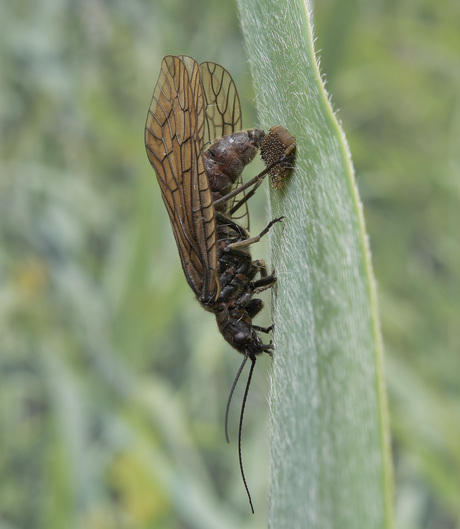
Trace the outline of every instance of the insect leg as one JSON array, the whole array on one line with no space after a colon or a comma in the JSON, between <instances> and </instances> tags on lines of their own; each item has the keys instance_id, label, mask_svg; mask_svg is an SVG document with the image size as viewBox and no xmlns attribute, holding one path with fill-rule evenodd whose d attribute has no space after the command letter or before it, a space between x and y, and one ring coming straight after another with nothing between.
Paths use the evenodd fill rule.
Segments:
<instances>
[{"instance_id":1,"label":"insect leg","mask_svg":"<svg viewBox=\"0 0 460 529\"><path fill-rule=\"evenodd\" d=\"M253 293L258 294L270 288L276 283L277 279L276 275L277 274L273 273L267 276L266 276L259 280L252 283L251 286L253 290Z\"/></svg>"},{"instance_id":2,"label":"insect leg","mask_svg":"<svg viewBox=\"0 0 460 529\"><path fill-rule=\"evenodd\" d=\"M263 261L265 260L256 260L252 262L253 266L257 268L262 278L268 277L267 276L268 274L265 262Z\"/></svg>"},{"instance_id":3,"label":"insect leg","mask_svg":"<svg viewBox=\"0 0 460 529\"><path fill-rule=\"evenodd\" d=\"M263 178L262 178L256 182L250 192L249 192L238 202L229 210L229 214L232 215L255 194L256 191L263 181Z\"/></svg>"},{"instance_id":4,"label":"insect leg","mask_svg":"<svg viewBox=\"0 0 460 529\"><path fill-rule=\"evenodd\" d=\"M244 308L252 320L263 308L264 304L262 300L257 298L253 299L250 298L251 294L245 295L238 301L238 307Z\"/></svg>"},{"instance_id":5,"label":"insect leg","mask_svg":"<svg viewBox=\"0 0 460 529\"><path fill-rule=\"evenodd\" d=\"M252 186L254 187L247 195L231 209L230 214L232 214L254 194L256 189L259 187L264 178L275 166L279 164L288 162L294 159L296 157L294 155L290 155L274 162L270 165L263 171L241 186L239 188L235 189L223 197L217 200L213 203L215 207L222 203L226 202L247 189Z\"/></svg>"},{"instance_id":6,"label":"insect leg","mask_svg":"<svg viewBox=\"0 0 460 529\"><path fill-rule=\"evenodd\" d=\"M266 289L262 289L259 291L253 291L242 294L236 302L236 306L240 309L244 309L252 319L261 311L264 305L263 301L258 298L252 299L253 294L254 295ZM269 289L269 286L265 287Z\"/></svg>"},{"instance_id":7,"label":"insect leg","mask_svg":"<svg viewBox=\"0 0 460 529\"><path fill-rule=\"evenodd\" d=\"M273 330L274 326L275 325L272 325L268 327L263 327L255 325L253 325L253 328L257 331L265 333L267 333L267 334Z\"/></svg>"},{"instance_id":8,"label":"insect leg","mask_svg":"<svg viewBox=\"0 0 460 529\"><path fill-rule=\"evenodd\" d=\"M259 235L234 243L228 245L226 249L227 251L235 248L248 246L257 242L265 235L266 235L272 226L276 223L281 221L285 218L284 216L275 219L270 222L267 226Z\"/></svg>"},{"instance_id":9,"label":"insect leg","mask_svg":"<svg viewBox=\"0 0 460 529\"><path fill-rule=\"evenodd\" d=\"M255 177L255 178L259 180L255 183L253 188L237 203L229 210L229 214L232 215L246 202L253 196L258 188L261 184L265 175L261 177L262 174L264 174L264 171ZM285 157L282 159L271 164L268 169L271 171L273 167L279 164L286 164L286 162L289 162L294 159L294 155L290 155ZM241 187L235 191L241 190Z\"/></svg>"},{"instance_id":10,"label":"insect leg","mask_svg":"<svg viewBox=\"0 0 460 529\"><path fill-rule=\"evenodd\" d=\"M245 239L249 237L249 234L247 230L233 221L233 220L226 215L216 211L215 214L216 221L222 226L228 226L233 230L241 237L245 238Z\"/></svg>"},{"instance_id":11,"label":"insect leg","mask_svg":"<svg viewBox=\"0 0 460 529\"><path fill-rule=\"evenodd\" d=\"M264 260L254 260L252 266L260 273L261 279L258 280L251 283L251 289L253 293L257 294L273 286L277 279L275 272L269 275L268 274L266 266Z\"/></svg>"}]
</instances>

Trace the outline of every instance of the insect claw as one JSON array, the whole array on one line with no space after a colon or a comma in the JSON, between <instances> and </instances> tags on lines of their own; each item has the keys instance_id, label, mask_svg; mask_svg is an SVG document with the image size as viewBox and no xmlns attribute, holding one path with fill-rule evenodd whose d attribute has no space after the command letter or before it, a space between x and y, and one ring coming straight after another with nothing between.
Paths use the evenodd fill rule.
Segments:
<instances>
[{"instance_id":1,"label":"insect claw","mask_svg":"<svg viewBox=\"0 0 460 529\"><path fill-rule=\"evenodd\" d=\"M263 349L266 353L267 352L271 351L275 349L275 347L272 340L270 340L269 344L265 344L263 345Z\"/></svg>"},{"instance_id":2,"label":"insect claw","mask_svg":"<svg viewBox=\"0 0 460 529\"><path fill-rule=\"evenodd\" d=\"M269 345L264 345L264 352L265 352L270 355L269 356L273 357L273 352L275 348L271 341Z\"/></svg>"}]
</instances>

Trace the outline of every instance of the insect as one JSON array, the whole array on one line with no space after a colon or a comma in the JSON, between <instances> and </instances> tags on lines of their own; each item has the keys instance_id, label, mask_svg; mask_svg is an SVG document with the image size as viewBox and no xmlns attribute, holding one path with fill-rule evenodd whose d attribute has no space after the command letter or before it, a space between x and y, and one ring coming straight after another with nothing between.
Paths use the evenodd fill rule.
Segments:
<instances>
[{"instance_id":1,"label":"insect","mask_svg":"<svg viewBox=\"0 0 460 529\"><path fill-rule=\"evenodd\" d=\"M200 303L208 311L215 315L219 330L228 343L244 356L231 389L226 409L225 430L228 441L228 412L234 388L249 357L251 364L240 414L238 445L240 469L252 511L253 505L244 473L241 452L241 433L245 404L257 356L265 353L272 354L273 344L264 344L257 332L269 333L272 327L264 328L253 324L252 319L263 309L263 301L252 296L270 287L277 281L275 275L268 273L262 260L253 260L248 246L260 240L279 219L275 219L256 237L250 237L247 202L266 174L279 163L285 163L284 157L274 161L261 173L243 186L241 175L244 168L255 156L265 137L264 131L259 129L240 131L242 123L240 105L236 87L229 73L220 65L210 62L199 64L192 58L185 56L165 56L162 62L160 73L148 112L145 128L145 144L148 157L156 172L163 200L167 209L185 277Z\"/></svg>"}]
</instances>

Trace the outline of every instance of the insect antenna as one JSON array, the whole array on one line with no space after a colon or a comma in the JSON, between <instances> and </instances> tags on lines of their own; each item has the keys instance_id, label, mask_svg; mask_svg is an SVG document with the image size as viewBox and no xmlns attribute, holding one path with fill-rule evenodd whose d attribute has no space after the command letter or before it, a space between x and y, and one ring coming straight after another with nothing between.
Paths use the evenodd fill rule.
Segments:
<instances>
[{"instance_id":1,"label":"insect antenna","mask_svg":"<svg viewBox=\"0 0 460 529\"><path fill-rule=\"evenodd\" d=\"M248 354L245 354L244 357L236 374L231 388L229 396L227 401L225 417L225 435L227 443L229 443L228 427L228 423L229 411L234 391L240 376L248 358Z\"/></svg>"},{"instance_id":2,"label":"insect antenna","mask_svg":"<svg viewBox=\"0 0 460 529\"><path fill-rule=\"evenodd\" d=\"M238 446L239 462L242 479L246 490L251 509L254 515L254 509L250 492L247 483L244 472L243 466L241 445L243 420L245 407L247 399L249 388L251 381L256 361L256 357L252 355L251 360L251 365L246 385L241 408L239 425L238 438ZM248 356L246 353L245 359L243 365L246 361Z\"/></svg>"}]
</instances>

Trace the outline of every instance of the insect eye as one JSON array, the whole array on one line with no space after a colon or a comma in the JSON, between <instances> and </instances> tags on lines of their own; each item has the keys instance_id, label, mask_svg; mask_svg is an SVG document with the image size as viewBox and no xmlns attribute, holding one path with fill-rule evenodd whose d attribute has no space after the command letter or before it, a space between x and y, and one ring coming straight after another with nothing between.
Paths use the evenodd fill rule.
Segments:
<instances>
[{"instance_id":1,"label":"insect eye","mask_svg":"<svg viewBox=\"0 0 460 529\"><path fill-rule=\"evenodd\" d=\"M295 138L290 135L282 126L276 126L271 129L268 135L263 139L261 147L261 156L267 168L271 166L269 173L271 177L272 183L277 190L281 189L287 176L291 173L293 167L285 158L289 159L292 163L296 149L296 143Z\"/></svg>"}]
</instances>

